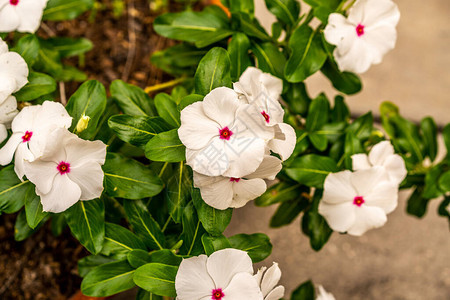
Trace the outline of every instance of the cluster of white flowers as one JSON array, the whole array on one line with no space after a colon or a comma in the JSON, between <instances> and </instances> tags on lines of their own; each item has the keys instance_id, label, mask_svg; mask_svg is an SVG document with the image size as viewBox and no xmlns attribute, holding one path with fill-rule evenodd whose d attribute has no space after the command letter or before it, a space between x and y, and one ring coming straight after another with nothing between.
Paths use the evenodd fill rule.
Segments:
<instances>
[{"instance_id":1,"label":"cluster of white flowers","mask_svg":"<svg viewBox=\"0 0 450 300\"><path fill-rule=\"evenodd\" d=\"M370 229L383 226L387 220L387 215L395 209L397 205L399 185L406 176L407 172L404 161L399 155L395 154L393 147L389 141L383 141L374 146L368 155L364 154L357 154L352 156L354 173L348 170L329 174L325 180L323 197L319 205L319 213L324 216L330 226L333 230L359 236L363 234Z\"/></svg>"},{"instance_id":2,"label":"cluster of white flowers","mask_svg":"<svg viewBox=\"0 0 450 300\"><path fill-rule=\"evenodd\" d=\"M187 164L192 167L194 174L194 185L200 189L203 198L209 205L218 209L225 209L231 207L240 207L264 193L267 188L266 180L273 180L281 168L281 163L291 155L295 146L296 136L294 129L288 124L283 123L284 112L278 100L281 94L283 85L281 80L254 67L250 67L242 75L239 81L234 84L234 89L223 87L216 88L206 95L203 101L194 103L181 110L181 126L178 131L179 138L186 147ZM271 152L278 154L281 159L271 156Z\"/></svg>"},{"instance_id":3,"label":"cluster of white flowers","mask_svg":"<svg viewBox=\"0 0 450 300\"><path fill-rule=\"evenodd\" d=\"M14 31L35 33L39 28L44 10L47 5L48 0L0 0L0 32L10 32Z\"/></svg>"},{"instance_id":4,"label":"cluster of white flowers","mask_svg":"<svg viewBox=\"0 0 450 300\"><path fill-rule=\"evenodd\" d=\"M281 276L281 271L275 262L268 270L264 267L254 274L252 263L251 259L245 251L234 249L224 249L215 252L208 257L205 255L184 259L181 263L176 276L175 283L178 300L190 300L194 299L205 300L238 300L242 299L253 300L278 300L284 296L284 286L277 286Z\"/></svg>"},{"instance_id":5,"label":"cluster of white flowers","mask_svg":"<svg viewBox=\"0 0 450 300\"><path fill-rule=\"evenodd\" d=\"M341 14L337 13L333 13L329 15L328 24L324 31L325 38L331 44L336 46L333 54L340 71L348 71L358 73L363 73L367 71L372 64L379 64L386 53L394 48L397 35L396 30L396 26L399 21L400 13L396 4L391 0L357 0L350 10L347 18Z\"/></svg>"},{"instance_id":6,"label":"cluster of white flowers","mask_svg":"<svg viewBox=\"0 0 450 300\"><path fill-rule=\"evenodd\" d=\"M0 165L8 165L14 159L15 172L22 181L25 175L36 187L36 193L40 196L43 210L58 213L64 211L79 200L91 200L99 197L103 190L103 172L101 168L105 161L106 153L106 145L99 141L85 141L67 130L73 121L62 104L46 100L42 105L29 106L22 109L13 120L11 126L12 134L8 141L0 150Z\"/></svg>"}]
</instances>

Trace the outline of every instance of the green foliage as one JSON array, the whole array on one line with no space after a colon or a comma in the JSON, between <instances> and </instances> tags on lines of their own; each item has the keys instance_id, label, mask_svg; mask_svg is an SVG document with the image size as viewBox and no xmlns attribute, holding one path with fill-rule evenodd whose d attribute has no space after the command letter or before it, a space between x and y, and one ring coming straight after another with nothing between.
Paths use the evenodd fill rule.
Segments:
<instances>
[{"instance_id":1,"label":"green foliage","mask_svg":"<svg viewBox=\"0 0 450 300\"><path fill-rule=\"evenodd\" d=\"M292 292L290 300L312 300L316 299L315 294L315 289L313 283L310 281L308 281L303 283Z\"/></svg>"},{"instance_id":2,"label":"green foliage","mask_svg":"<svg viewBox=\"0 0 450 300\"><path fill-rule=\"evenodd\" d=\"M269 10L276 16L278 20L286 24L293 25L297 22L300 12L300 3L295 0L265 0L266 5Z\"/></svg>"},{"instance_id":3,"label":"green foliage","mask_svg":"<svg viewBox=\"0 0 450 300\"><path fill-rule=\"evenodd\" d=\"M17 101L31 101L45 95L50 94L56 90L56 82L51 76L41 73L35 72L31 72L28 78L28 82L21 90L14 94Z\"/></svg>"},{"instance_id":4,"label":"green foliage","mask_svg":"<svg viewBox=\"0 0 450 300\"><path fill-rule=\"evenodd\" d=\"M256 233L254 234L239 234L229 237L228 239L230 243L233 248L242 250L247 252L252 259L254 263L262 261L270 255L272 251L272 245L268 236L264 234L260 233Z\"/></svg>"},{"instance_id":5,"label":"green foliage","mask_svg":"<svg viewBox=\"0 0 450 300\"><path fill-rule=\"evenodd\" d=\"M94 3L94 0L49 0L46 8L43 14L43 20L58 21L74 19L92 7Z\"/></svg>"},{"instance_id":6,"label":"green foliage","mask_svg":"<svg viewBox=\"0 0 450 300\"><path fill-rule=\"evenodd\" d=\"M26 200L30 195L28 192L32 185L29 181L22 181L18 178L14 171L14 166L11 165L0 170L0 212L8 213L12 213L16 212L21 209L24 205Z\"/></svg>"},{"instance_id":7,"label":"green foliage","mask_svg":"<svg viewBox=\"0 0 450 300\"><path fill-rule=\"evenodd\" d=\"M175 277L179 267L158 263L150 263L145 265L138 268L135 273L133 277L134 282L140 287L150 292L161 296L176 297L175 284Z\"/></svg>"},{"instance_id":8,"label":"green foliage","mask_svg":"<svg viewBox=\"0 0 450 300\"><path fill-rule=\"evenodd\" d=\"M185 147L180 141L178 136L177 129L172 130L160 133L153 137L147 144L145 148L145 154L147 158L154 161L171 162L180 162L185 160Z\"/></svg>"},{"instance_id":9,"label":"green foliage","mask_svg":"<svg viewBox=\"0 0 450 300\"><path fill-rule=\"evenodd\" d=\"M197 69L195 76L195 93L202 95L206 95L215 88L223 86L231 87L230 67L231 63L227 51L222 48L217 48L217 47L210 50L203 58L200 62Z\"/></svg>"}]
</instances>

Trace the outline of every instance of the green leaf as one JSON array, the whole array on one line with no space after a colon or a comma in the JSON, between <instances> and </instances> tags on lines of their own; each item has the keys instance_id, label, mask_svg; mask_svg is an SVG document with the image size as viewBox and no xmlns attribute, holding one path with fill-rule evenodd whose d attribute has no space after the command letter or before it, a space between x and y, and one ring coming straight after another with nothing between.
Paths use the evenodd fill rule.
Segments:
<instances>
[{"instance_id":1,"label":"green leaf","mask_svg":"<svg viewBox=\"0 0 450 300\"><path fill-rule=\"evenodd\" d=\"M345 136L344 152L345 154L345 165L347 169L352 169L352 161L351 156L358 153L364 153L364 149L362 145L360 140L351 132L347 132Z\"/></svg>"},{"instance_id":2,"label":"green leaf","mask_svg":"<svg viewBox=\"0 0 450 300\"><path fill-rule=\"evenodd\" d=\"M224 19L206 11L202 12L185 11L178 13L166 13L156 18L153 24L155 30L158 34L168 38L189 42L193 42L199 49L224 39L233 33L229 28L228 24Z\"/></svg>"},{"instance_id":3,"label":"green leaf","mask_svg":"<svg viewBox=\"0 0 450 300\"><path fill-rule=\"evenodd\" d=\"M226 237L222 235L218 236L212 236L208 234L204 233L201 239L203 246L205 250L205 252L208 256L217 251L222 249L231 248L231 244L230 243Z\"/></svg>"},{"instance_id":4,"label":"green leaf","mask_svg":"<svg viewBox=\"0 0 450 300\"><path fill-rule=\"evenodd\" d=\"M315 288L312 282L308 281L303 283L296 289L295 289L291 295L291 300L312 300L316 299L315 294Z\"/></svg>"},{"instance_id":5,"label":"green leaf","mask_svg":"<svg viewBox=\"0 0 450 300\"><path fill-rule=\"evenodd\" d=\"M423 142L425 147L425 151L428 156L430 157L431 161L434 161L436 157L437 153L438 146L437 139L437 128L436 124L432 118L431 117L427 117L421 120L420 126L423 138Z\"/></svg>"},{"instance_id":6,"label":"green leaf","mask_svg":"<svg viewBox=\"0 0 450 300\"><path fill-rule=\"evenodd\" d=\"M258 64L258 68L265 72L270 73L280 78L283 78L283 73L286 62L286 58L280 51L278 47L272 43L264 43L260 44L256 43L252 43L252 51L255 55L257 59Z\"/></svg>"},{"instance_id":7,"label":"green leaf","mask_svg":"<svg viewBox=\"0 0 450 300\"><path fill-rule=\"evenodd\" d=\"M444 193L450 192L450 171L447 171L441 175L438 182L439 188L442 190L440 191L446 192Z\"/></svg>"},{"instance_id":8,"label":"green leaf","mask_svg":"<svg viewBox=\"0 0 450 300\"><path fill-rule=\"evenodd\" d=\"M178 106L180 111L181 111L186 107L189 105L199 101L202 101L204 97L205 96L195 94L191 94L183 98L180 102Z\"/></svg>"},{"instance_id":9,"label":"green leaf","mask_svg":"<svg viewBox=\"0 0 450 300\"><path fill-rule=\"evenodd\" d=\"M158 134L150 140L147 144L145 148L145 154L147 158L154 161L171 162L180 162L185 160L185 147L179 139L177 129L174 129L169 131L163 132Z\"/></svg>"},{"instance_id":10,"label":"green leaf","mask_svg":"<svg viewBox=\"0 0 450 300\"><path fill-rule=\"evenodd\" d=\"M257 20L248 14L241 12L233 12L231 20L233 24L236 24L240 31L244 33L248 36L256 38L262 41L271 41L271 39L268 35L263 27L259 24Z\"/></svg>"},{"instance_id":11,"label":"green leaf","mask_svg":"<svg viewBox=\"0 0 450 300\"><path fill-rule=\"evenodd\" d=\"M147 249L145 245L134 233L123 227L119 225L113 223L105 222L105 237L103 246L102 250L102 254L109 256L113 255L117 256L119 254L126 254L134 249L141 249L145 250Z\"/></svg>"},{"instance_id":12,"label":"green leaf","mask_svg":"<svg viewBox=\"0 0 450 300\"><path fill-rule=\"evenodd\" d=\"M310 133L308 136L309 139L315 148L320 151L325 151L328 145L328 141L326 136L321 134L315 133Z\"/></svg>"},{"instance_id":13,"label":"green leaf","mask_svg":"<svg viewBox=\"0 0 450 300\"><path fill-rule=\"evenodd\" d=\"M182 43L165 49L160 51L154 52L151 57L151 63L157 67L172 75L194 75L199 62L208 51L205 49L199 49L192 45Z\"/></svg>"},{"instance_id":14,"label":"green leaf","mask_svg":"<svg viewBox=\"0 0 450 300\"><path fill-rule=\"evenodd\" d=\"M81 284L81 290L84 295L94 297L107 297L116 294L134 287L133 276L136 270L130 266L126 260L122 260L101 265L95 268L86 275Z\"/></svg>"},{"instance_id":15,"label":"green leaf","mask_svg":"<svg viewBox=\"0 0 450 300\"><path fill-rule=\"evenodd\" d=\"M189 200L191 193L191 188L192 182L191 177L187 168L182 161L175 173L174 171L172 177L168 181L164 196L165 196L165 200L168 206L169 212L172 218L176 223L180 223L182 219L183 211Z\"/></svg>"},{"instance_id":16,"label":"green leaf","mask_svg":"<svg viewBox=\"0 0 450 300\"><path fill-rule=\"evenodd\" d=\"M135 201L124 201L123 205L127 216L129 221L137 235L143 240L147 247L154 249L163 249L165 242L165 238L157 222L156 222L148 211L145 205L139 200Z\"/></svg>"},{"instance_id":17,"label":"green leaf","mask_svg":"<svg viewBox=\"0 0 450 300\"><path fill-rule=\"evenodd\" d=\"M136 249L138 250L133 250L128 253L127 256L128 263L134 268L138 268L141 266L151 262L151 256L149 252L142 250Z\"/></svg>"},{"instance_id":18,"label":"green leaf","mask_svg":"<svg viewBox=\"0 0 450 300\"><path fill-rule=\"evenodd\" d=\"M251 235L245 234L239 234L229 237L228 239L230 243L233 248L242 250L247 252L250 257L254 263L262 261L270 255L272 251L272 245L268 236L262 233L256 233Z\"/></svg>"},{"instance_id":19,"label":"green leaf","mask_svg":"<svg viewBox=\"0 0 450 300\"><path fill-rule=\"evenodd\" d=\"M232 84L230 75L230 71L231 63L227 51L222 48L216 47L210 50L203 58L200 62L197 69L195 76L195 92L201 95L205 95L212 91L215 88L224 86L227 87L231 87Z\"/></svg>"},{"instance_id":20,"label":"green leaf","mask_svg":"<svg viewBox=\"0 0 450 300\"><path fill-rule=\"evenodd\" d=\"M293 200L307 190L300 184L290 184L284 181L272 186L261 196L254 201L257 206L268 206L277 203Z\"/></svg>"},{"instance_id":21,"label":"green leaf","mask_svg":"<svg viewBox=\"0 0 450 300\"><path fill-rule=\"evenodd\" d=\"M144 290L140 288L139 288L136 296L136 300L164 300L164 298L160 296L154 294Z\"/></svg>"},{"instance_id":22,"label":"green leaf","mask_svg":"<svg viewBox=\"0 0 450 300\"><path fill-rule=\"evenodd\" d=\"M231 12L243 12L252 15L254 14L254 8L255 10L254 4L254 0L229 0L229 7Z\"/></svg>"},{"instance_id":23,"label":"green leaf","mask_svg":"<svg viewBox=\"0 0 450 300\"><path fill-rule=\"evenodd\" d=\"M63 67L59 53L51 49L45 48L41 44L38 53L38 57L35 62L33 66L33 70L48 74L54 77L59 77L62 71L63 71Z\"/></svg>"},{"instance_id":24,"label":"green leaf","mask_svg":"<svg viewBox=\"0 0 450 300\"><path fill-rule=\"evenodd\" d=\"M306 89L306 85L302 82L298 83L292 84L289 83L284 85L288 87L286 92L281 97L288 103L291 110L295 113L305 116L309 108L309 106L312 100L311 100Z\"/></svg>"},{"instance_id":25,"label":"green leaf","mask_svg":"<svg viewBox=\"0 0 450 300\"><path fill-rule=\"evenodd\" d=\"M345 102L343 97L339 95L335 97L334 106L332 111L332 115L331 117L333 121L334 122L338 123L339 122L348 122L350 115L349 109Z\"/></svg>"},{"instance_id":26,"label":"green leaf","mask_svg":"<svg viewBox=\"0 0 450 300\"><path fill-rule=\"evenodd\" d=\"M27 195L29 188L33 186L28 180L22 182L17 176L14 170L14 166L10 165L0 170L0 212L8 213L8 214L16 212L24 206Z\"/></svg>"},{"instance_id":27,"label":"green leaf","mask_svg":"<svg viewBox=\"0 0 450 300\"><path fill-rule=\"evenodd\" d=\"M450 158L450 124L448 124L443 128L442 133L442 135L444 139L444 141L447 151L447 158Z\"/></svg>"},{"instance_id":28,"label":"green leaf","mask_svg":"<svg viewBox=\"0 0 450 300\"><path fill-rule=\"evenodd\" d=\"M69 115L73 117L73 121L70 130L74 131L80 118L83 116L89 116L90 120L87 128L78 135L84 139L92 139L95 135L98 122L104 111L106 106L106 92L104 86L99 82L95 80L91 80L82 84L74 94L70 98L65 109L68 111Z\"/></svg>"},{"instance_id":29,"label":"green leaf","mask_svg":"<svg viewBox=\"0 0 450 300\"><path fill-rule=\"evenodd\" d=\"M63 213L70 228L72 233L88 251L94 254L98 254L102 249L105 233L105 219L104 221L105 209L103 199L94 199L96 200L84 201L79 201Z\"/></svg>"},{"instance_id":30,"label":"green leaf","mask_svg":"<svg viewBox=\"0 0 450 300\"><path fill-rule=\"evenodd\" d=\"M409 199L407 201L407 206L406 211L410 214L415 216L419 218L421 218L425 215L427 208L429 200L430 199L427 199L422 196L423 192L423 187L419 186L418 186L411 195Z\"/></svg>"},{"instance_id":31,"label":"green leaf","mask_svg":"<svg viewBox=\"0 0 450 300\"><path fill-rule=\"evenodd\" d=\"M85 81L87 79L87 75L82 71L74 67L66 65L64 65L62 70L59 74L58 77L55 77L56 80L66 82L72 81L81 82Z\"/></svg>"},{"instance_id":32,"label":"green leaf","mask_svg":"<svg viewBox=\"0 0 450 300\"><path fill-rule=\"evenodd\" d=\"M293 25L297 22L300 12L300 3L295 0L265 0L266 5L270 12L276 16L278 20L282 21L283 23Z\"/></svg>"},{"instance_id":33,"label":"green leaf","mask_svg":"<svg viewBox=\"0 0 450 300\"><path fill-rule=\"evenodd\" d=\"M94 4L94 0L49 0L46 8L43 14L43 20L58 21L69 20L74 19L80 15L84 12L92 8L93 4Z\"/></svg>"},{"instance_id":34,"label":"green leaf","mask_svg":"<svg viewBox=\"0 0 450 300\"><path fill-rule=\"evenodd\" d=\"M111 95L116 101L119 106L125 114L139 116L154 116L151 104L152 101L145 91L138 87L134 85L128 84L120 80L116 80L112 82L110 87Z\"/></svg>"},{"instance_id":35,"label":"green leaf","mask_svg":"<svg viewBox=\"0 0 450 300\"><path fill-rule=\"evenodd\" d=\"M319 31L314 31L306 24L296 29L289 41L289 46L292 52L292 54L288 60L284 71L285 77L289 82L299 82L303 81L308 77L318 71L326 61L327 55L323 47L321 37Z\"/></svg>"},{"instance_id":36,"label":"green leaf","mask_svg":"<svg viewBox=\"0 0 450 300\"><path fill-rule=\"evenodd\" d=\"M347 128L347 132L349 132L355 137L361 140L364 140L369 138L373 130L373 117L371 112L369 112L359 117L354 121Z\"/></svg>"},{"instance_id":37,"label":"green leaf","mask_svg":"<svg viewBox=\"0 0 450 300\"><path fill-rule=\"evenodd\" d=\"M115 261L115 259L107 257L100 255L90 255L85 257L84 257L78 261L78 272L80 277L84 277L92 270L96 267L101 265Z\"/></svg>"},{"instance_id":38,"label":"green leaf","mask_svg":"<svg viewBox=\"0 0 450 300\"><path fill-rule=\"evenodd\" d=\"M40 46L39 41L35 35L33 34L28 34L19 39L19 40L16 45L11 51L14 51L18 53L26 62L29 67L33 66L33 65L38 57L39 51Z\"/></svg>"},{"instance_id":39,"label":"green leaf","mask_svg":"<svg viewBox=\"0 0 450 300\"><path fill-rule=\"evenodd\" d=\"M359 92L362 88L362 84L360 78L356 74L348 72L341 72L333 61L328 58L322 67L321 71L331 82L333 86L339 91L348 95L351 95Z\"/></svg>"},{"instance_id":40,"label":"green leaf","mask_svg":"<svg viewBox=\"0 0 450 300\"><path fill-rule=\"evenodd\" d=\"M317 190L314 194L312 206L308 211L304 214L302 222L303 222L302 227L306 228L307 232L306 232L310 239L310 245L315 251L319 251L326 243L330 237L333 231L328 225L325 219L319 214L318 209L319 202L321 201L322 195L322 190Z\"/></svg>"},{"instance_id":41,"label":"green leaf","mask_svg":"<svg viewBox=\"0 0 450 300\"><path fill-rule=\"evenodd\" d=\"M40 199L40 197L36 195L34 186L29 185L28 191L25 202L25 210L27 222L29 226L33 229L37 227L42 220L49 214L43 211L43 208Z\"/></svg>"},{"instance_id":42,"label":"green leaf","mask_svg":"<svg viewBox=\"0 0 450 300\"><path fill-rule=\"evenodd\" d=\"M330 108L329 102L325 94L321 93L318 97L314 99L311 103L306 121L306 127L307 131L312 132L316 131L322 127L322 126L328 122L329 106Z\"/></svg>"},{"instance_id":43,"label":"green leaf","mask_svg":"<svg viewBox=\"0 0 450 300\"><path fill-rule=\"evenodd\" d=\"M18 102L29 101L34 100L40 97L51 93L56 90L56 81L52 77L42 73L30 72L28 79L28 82L21 90L14 94Z\"/></svg>"},{"instance_id":44,"label":"green leaf","mask_svg":"<svg viewBox=\"0 0 450 300\"><path fill-rule=\"evenodd\" d=\"M183 211L182 222L183 227L183 231L180 238L184 242L180 248L180 253L188 256L195 255L199 255L204 253L204 248L202 242L202 237L206 232L201 224L200 220L198 219L197 214L194 208L193 202L191 200L186 206Z\"/></svg>"},{"instance_id":45,"label":"green leaf","mask_svg":"<svg viewBox=\"0 0 450 300\"><path fill-rule=\"evenodd\" d=\"M205 230L211 235L216 236L220 236L225 230L229 224L231 220L233 209L219 210L212 207L205 203L202 198L199 189L192 189L192 196L194 205L197 211L198 217L202 224Z\"/></svg>"},{"instance_id":46,"label":"green leaf","mask_svg":"<svg viewBox=\"0 0 450 300\"><path fill-rule=\"evenodd\" d=\"M309 204L309 199L305 197L301 196L296 199L284 202L280 204L277 210L270 220L270 226L275 228L287 225L291 223Z\"/></svg>"},{"instance_id":47,"label":"green leaf","mask_svg":"<svg viewBox=\"0 0 450 300\"><path fill-rule=\"evenodd\" d=\"M56 37L43 41L50 48L54 50L59 52L59 53L62 58L66 57L70 57L80 55L92 49L94 44L89 40L84 38L80 38L74 39L76 38L62 37Z\"/></svg>"},{"instance_id":48,"label":"green leaf","mask_svg":"<svg viewBox=\"0 0 450 300\"><path fill-rule=\"evenodd\" d=\"M151 169L132 159L124 157L116 153L108 153L103 168L105 175L105 189L108 194L113 197L119 197L127 199L142 199L142 198L155 196L161 192L163 188L163 183L160 179Z\"/></svg>"},{"instance_id":49,"label":"green leaf","mask_svg":"<svg viewBox=\"0 0 450 300\"><path fill-rule=\"evenodd\" d=\"M138 268L144 264L153 263L160 263L175 266L179 266L182 260L182 257L175 255L171 250L166 249L162 250L153 251L149 253L145 251L141 250L134 250L128 253L127 258L129 262L134 268Z\"/></svg>"},{"instance_id":50,"label":"green leaf","mask_svg":"<svg viewBox=\"0 0 450 300\"><path fill-rule=\"evenodd\" d=\"M337 172L338 170L336 163L333 159L325 156L321 156L314 154L310 154L295 159L291 165L285 171L288 176L304 185L314 187L321 188L326 177L330 172Z\"/></svg>"},{"instance_id":51,"label":"green leaf","mask_svg":"<svg viewBox=\"0 0 450 300\"><path fill-rule=\"evenodd\" d=\"M159 133L170 130L172 127L160 117L134 116L121 114L123 115L113 115L108 121L108 125L120 139L137 147L142 147L146 145L148 141Z\"/></svg>"},{"instance_id":52,"label":"green leaf","mask_svg":"<svg viewBox=\"0 0 450 300\"><path fill-rule=\"evenodd\" d=\"M24 210L21 210L19 214L17 216L14 228L14 237L15 241L22 241L26 239L36 232L48 219L49 215L45 216L43 220L33 229L27 225L26 214Z\"/></svg>"},{"instance_id":53,"label":"green leaf","mask_svg":"<svg viewBox=\"0 0 450 300\"><path fill-rule=\"evenodd\" d=\"M446 196L445 196L443 200L440 204L438 208L438 214L441 216L449 218L449 222L450 220L450 212L446 209L449 207L450 203L450 197Z\"/></svg>"},{"instance_id":54,"label":"green leaf","mask_svg":"<svg viewBox=\"0 0 450 300\"><path fill-rule=\"evenodd\" d=\"M135 284L144 289L157 295L164 296L172 297L176 297L175 282L175 278L179 267L157 263L149 263L137 269L133 277Z\"/></svg>"},{"instance_id":55,"label":"green leaf","mask_svg":"<svg viewBox=\"0 0 450 300\"><path fill-rule=\"evenodd\" d=\"M231 77L234 81L238 81L243 72L250 66L253 65L249 55L250 41L246 35L242 33L235 33L232 37L231 41L229 42L227 50L230 58L231 66Z\"/></svg>"},{"instance_id":56,"label":"green leaf","mask_svg":"<svg viewBox=\"0 0 450 300\"><path fill-rule=\"evenodd\" d=\"M426 174L425 178L425 182L423 194L422 196L427 199L432 199L437 198L443 194L443 192L439 190L438 185L438 181L443 171L441 165L437 165L430 169Z\"/></svg>"},{"instance_id":57,"label":"green leaf","mask_svg":"<svg viewBox=\"0 0 450 300\"><path fill-rule=\"evenodd\" d=\"M180 112L177 107L177 105L168 94L164 93L160 93L156 95L154 100L156 109L159 116L163 118L166 122L174 127L178 128L181 124L180 119Z\"/></svg>"}]
</instances>

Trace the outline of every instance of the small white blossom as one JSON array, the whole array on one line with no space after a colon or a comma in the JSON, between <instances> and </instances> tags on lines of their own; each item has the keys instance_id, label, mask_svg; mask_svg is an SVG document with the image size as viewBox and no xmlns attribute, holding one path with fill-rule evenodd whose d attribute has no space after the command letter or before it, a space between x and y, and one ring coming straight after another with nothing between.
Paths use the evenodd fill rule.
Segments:
<instances>
[{"instance_id":1,"label":"small white blossom","mask_svg":"<svg viewBox=\"0 0 450 300\"><path fill-rule=\"evenodd\" d=\"M80 200L91 200L100 197L103 190L103 182L104 174L101 167L104 164L106 156L106 145L100 141L87 141L80 138L66 129L61 128L52 132L47 142L43 155L31 162L26 161L24 165L25 174L30 181L36 185L36 193L40 196L44 211L59 213L64 211Z\"/></svg>"},{"instance_id":2,"label":"small white blossom","mask_svg":"<svg viewBox=\"0 0 450 300\"><path fill-rule=\"evenodd\" d=\"M178 270L175 280L175 286L178 300L237 300L241 299L252 300L262 300L263 296L259 286L256 280L253 276L253 268L251 259L246 252L235 249L224 249L213 253L208 257L205 255L183 259Z\"/></svg>"},{"instance_id":3,"label":"small white blossom","mask_svg":"<svg viewBox=\"0 0 450 300\"><path fill-rule=\"evenodd\" d=\"M6 138L8 134L7 133L7 129L10 128L11 122L13 119L18 113L17 106L17 102L14 96L10 96L2 103L0 103L0 143L4 141Z\"/></svg>"},{"instance_id":4,"label":"small white blossom","mask_svg":"<svg viewBox=\"0 0 450 300\"><path fill-rule=\"evenodd\" d=\"M318 288L318 297L317 295L316 300L335 300L335 296L334 298L333 294L327 292L323 287L324 286L319 285Z\"/></svg>"},{"instance_id":5,"label":"small white blossom","mask_svg":"<svg viewBox=\"0 0 450 300\"><path fill-rule=\"evenodd\" d=\"M285 291L284 286L277 285L280 280L281 276L281 271L277 263L273 263L273 264L268 270L265 266L258 270L257 274L254 275L261 289L264 299L265 300L277 300L283 298Z\"/></svg>"},{"instance_id":6,"label":"small white blossom","mask_svg":"<svg viewBox=\"0 0 450 300\"><path fill-rule=\"evenodd\" d=\"M8 98L11 94L16 92L20 90L28 81L27 76L28 78L29 71L28 67L24 59L17 53L8 51L8 46L0 37L0 104ZM0 23L3 17L0 14ZM1 28L0 32L2 32ZM0 8L1 10L1 3Z\"/></svg>"},{"instance_id":7,"label":"small white blossom","mask_svg":"<svg viewBox=\"0 0 450 300\"><path fill-rule=\"evenodd\" d=\"M43 153L49 134L54 130L58 128L70 128L73 119L70 117L62 104L50 101L46 101L41 105L29 106L24 108L14 119L11 124L12 134L8 141L0 150L0 165L8 165L12 160L15 155L15 171L20 179L24 176L23 164L25 160L32 161Z\"/></svg>"},{"instance_id":8,"label":"small white blossom","mask_svg":"<svg viewBox=\"0 0 450 300\"><path fill-rule=\"evenodd\" d=\"M373 168L352 172L347 170L341 172L329 174L325 180L323 197L319 204L319 213L324 217L331 228L335 231L342 232L346 232L351 235L360 236L370 229L383 226L387 220L386 214L391 212L397 207L398 193L398 185L390 181L387 172L381 167L371 167Z\"/></svg>"},{"instance_id":9,"label":"small white blossom","mask_svg":"<svg viewBox=\"0 0 450 300\"><path fill-rule=\"evenodd\" d=\"M212 177L200 174L194 171L194 186L200 188L202 199L209 205L217 209L223 210L231 207L236 208L242 207L252 200L260 196L266 191L267 187L266 183L264 179L274 180L276 175L282 168L281 162L277 157L266 155L263 161L256 171L251 174L238 178L219 176Z\"/></svg>"},{"instance_id":10,"label":"small white blossom","mask_svg":"<svg viewBox=\"0 0 450 300\"><path fill-rule=\"evenodd\" d=\"M374 166L379 166L384 168L388 174L391 181L396 184L400 184L406 176L407 172L404 161L400 155L394 153L394 149L392 145L389 141L383 141L373 146L368 155L364 154L358 154L352 155L353 170L359 170L368 169Z\"/></svg>"},{"instance_id":11,"label":"small white blossom","mask_svg":"<svg viewBox=\"0 0 450 300\"><path fill-rule=\"evenodd\" d=\"M328 24L324 30L325 39L331 44L337 46L333 53L337 64L341 71L348 71L358 73L363 73L367 71L372 64L379 64L386 53L395 47L397 34L395 29L400 17L400 13L396 4L390 0L358 0L349 11L348 17L335 13L329 14Z\"/></svg>"},{"instance_id":12,"label":"small white blossom","mask_svg":"<svg viewBox=\"0 0 450 300\"><path fill-rule=\"evenodd\" d=\"M48 0L0 0L0 32L10 32L14 31L35 33L39 28L44 10L47 4Z\"/></svg>"},{"instance_id":13,"label":"small white blossom","mask_svg":"<svg viewBox=\"0 0 450 300\"><path fill-rule=\"evenodd\" d=\"M187 163L195 171L201 174L211 176L223 176L239 178L255 171L261 163L265 152L266 142L274 137L274 131L261 128L246 112L248 104L243 104L239 101L236 92L226 87L222 87L212 90L202 101L191 104L181 111L181 125L178 131L179 138L186 147L186 157Z\"/></svg>"}]
</instances>

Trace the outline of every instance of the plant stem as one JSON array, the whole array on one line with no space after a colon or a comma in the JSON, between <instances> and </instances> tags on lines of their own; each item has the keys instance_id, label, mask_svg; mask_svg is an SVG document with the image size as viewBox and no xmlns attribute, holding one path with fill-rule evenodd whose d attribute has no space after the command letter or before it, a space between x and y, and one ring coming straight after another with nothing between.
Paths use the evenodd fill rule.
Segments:
<instances>
[{"instance_id":1,"label":"plant stem","mask_svg":"<svg viewBox=\"0 0 450 300\"><path fill-rule=\"evenodd\" d=\"M353 6L353 5L356 1L357 0L353 0L341 11L346 11ZM346 2L344 0L342 4ZM340 9L336 10L339 11L339 10Z\"/></svg>"},{"instance_id":2,"label":"plant stem","mask_svg":"<svg viewBox=\"0 0 450 300\"><path fill-rule=\"evenodd\" d=\"M167 229L168 224L169 225L171 218L170 214L164 225L162 229L162 233L163 232Z\"/></svg>"},{"instance_id":3,"label":"plant stem","mask_svg":"<svg viewBox=\"0 0 450 300\"><path fill-rule=\"evenodd\" d=\"M145 92L148 93L150 93L168 88L175 86L187 80L187 77L181 77L164 83L158 84L151 86L145 88Z\"/></svg>"}]
</instances>

